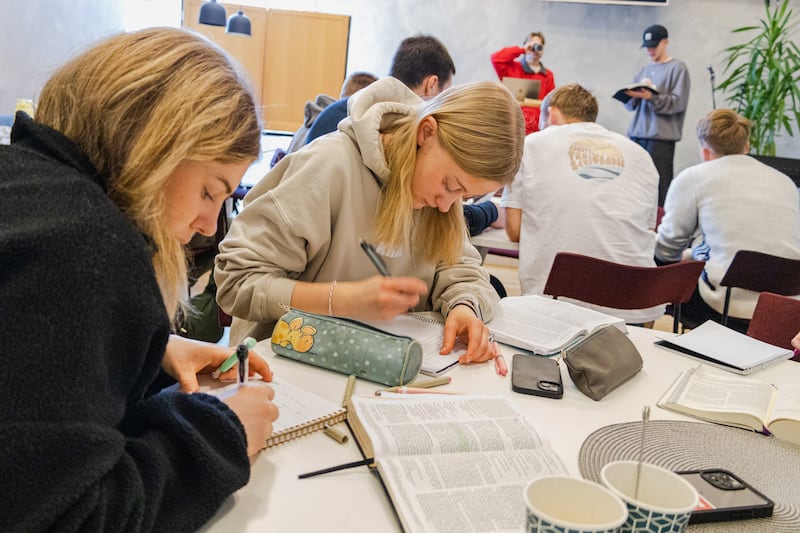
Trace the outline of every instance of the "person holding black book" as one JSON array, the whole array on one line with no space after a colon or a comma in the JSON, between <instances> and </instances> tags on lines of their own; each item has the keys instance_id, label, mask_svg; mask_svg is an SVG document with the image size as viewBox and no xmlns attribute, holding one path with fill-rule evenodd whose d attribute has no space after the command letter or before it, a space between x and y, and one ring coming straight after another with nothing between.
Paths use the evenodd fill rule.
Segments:
<instances>
[{"instance_id":1,"label":"person holding black book","mask_svg":"<svg viewBox=\"0 0 800 533\"><path fill-rule=\"evenodd\" d=\"M687 107L690 89L690 79L687 66L681 61L670 56L666 49L669 43L667 28L660 25L652 25L644 30L641 47L646 49L650 62L638 71L632 82L655 86L657 93L645 88L624 91L626 95L632 97L624 104L626 109L635 113L626 135L649 152L659 173L659 188L658 205L663 207L668 187L674 175L673 163L676 142L680 140Z\"/></svg>"}]
</instances>

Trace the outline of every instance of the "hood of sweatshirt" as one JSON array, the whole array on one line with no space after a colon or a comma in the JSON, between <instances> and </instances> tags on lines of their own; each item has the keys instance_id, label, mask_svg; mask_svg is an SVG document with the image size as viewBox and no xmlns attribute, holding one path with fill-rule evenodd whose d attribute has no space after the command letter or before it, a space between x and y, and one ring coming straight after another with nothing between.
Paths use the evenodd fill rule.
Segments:
<instances>
[{"instance_id":1,"label":"hood of sweatshirt","mask_svg":"<svg viewBox=\"0 0 800 533\"><path fill-rule=\"evenodd\" d=\"M385 181L389 175L389 169L385 158L379 130L399 117L414 113L425 102L395 77L387 77L373 83L350 97L348 101L348 118L340 123L338 129L353 139L360 150L364 164L380 179Z\"/></svg>"}]
</instances>

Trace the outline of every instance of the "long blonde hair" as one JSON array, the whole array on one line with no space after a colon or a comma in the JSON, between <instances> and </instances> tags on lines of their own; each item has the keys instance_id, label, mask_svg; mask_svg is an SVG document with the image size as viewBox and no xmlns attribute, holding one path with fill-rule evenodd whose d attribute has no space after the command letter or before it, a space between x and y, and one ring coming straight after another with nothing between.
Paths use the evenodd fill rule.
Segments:
<instances>
[{"instance_id":1,"label":"long blonde hair","mask_svg":"<svg viewBox=\"0 0 800 533\"><path fill-rule=\"evenodd\" d=\"M219 48L203 37L184 30L165 28L153 28L136 32L120 34L107 39L67 63L54 74L42 89L35 119L59 131L72 140L90 159L106 183L110 197L127 217L152 241L154 271L168 312L172 317L185 298L187 279L186 255L183 246L166 228L166 199L164 193L168 179L175 168L187 159L225 163L252 161L259 156L261 123L253 94L240 67Z\"/></svg>"},{"instance_id":2,"label":"long blonde hair","mask_svg":"<svg viewBox=\"0 0 800 533\"><path fill-rule=\"evenodd\" d=\"M382 130L384 149L390 173L379 203L374 231L377 241L390 249L401 249L411 234L415 235L414 247L428 260L453 264L461 256L465 234L465 226L461 202L455 202L448 212L442 213L436 208L422 207L415 229L411 184L416 162L418 125L427 117L433 117L438 122L438 139L444 149L465 172L477 178L489 180L502 185L510 183L519 169L524 141L524 121L519 105L508 89L496 82L487 81L470 83L452 87L422 105L416 114L400 118Z\"/></svg>"}]
</instances>

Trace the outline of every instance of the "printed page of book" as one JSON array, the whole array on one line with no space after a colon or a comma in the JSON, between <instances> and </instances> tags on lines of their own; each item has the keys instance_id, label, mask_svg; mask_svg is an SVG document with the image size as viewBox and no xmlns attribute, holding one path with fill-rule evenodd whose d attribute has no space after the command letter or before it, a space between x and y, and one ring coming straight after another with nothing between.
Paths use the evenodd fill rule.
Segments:
<instances>
[{"instance_id":1,"label":"printed page of book","mask_svg":"<svg viewBox=\"0 0 800 533\"><path fill-rule=\"evenodd\" d=\"M554 354L579 339L604 326L613 325L627 333L624 321L614 316L563 301L537 295L502 298L496 316L487 324L497 341L542 355Z\"/></svg>"},{"instance_id":2,"label":"printed page of book","mask_svg":"<svg viewBox=\"0 0 800 533\"><path fill-rule=\"evenodd\" d=\"M695 368L684 371L658 403L659 406L687 413L704 419L757 431L762 430L773 402L775 389L771 384L758 380L737 376L702 365Z\"/></svg>"},{"instance_id":3,"label":"printed page of book","mask_svg":"<svg viewBox=\"0 0 800 533\"><path fill-rule=\"evenodd\" d=\"M769 423L767 424L770 431L777 437L794 443L800 445L800 383L794 384L781 385L776 394Z\"/></svg>"},{"instance_id":4,"label":"printed page of book","mask_svg":"<svg viewBox=\"0 0 800 533\"><path fill-rule=\"evenodd\" d=\"M569 475L560 458L550 449L460 453L433 456L425 455L393 457L378 460L378 468L406 532L478 531L519 532L524 527L525 507L522 490L529 481L542 475Z\"/></svg>"},{"instance_id":5,"label":"printed page of book","mask_svg":"<svg viewBox=\"0 0 800 533\"><path fill-rule=\"evenodd\" d=\"M421 454L429 455L475 451L486 451L536 449L544 446L542 438L526 418L508 399L500 397L465 395L449 396L443 397L416 397L405 399L385 399L373 397L352 397L353 412L369 437L376 458Z\"/></svg>"}]
</instances>

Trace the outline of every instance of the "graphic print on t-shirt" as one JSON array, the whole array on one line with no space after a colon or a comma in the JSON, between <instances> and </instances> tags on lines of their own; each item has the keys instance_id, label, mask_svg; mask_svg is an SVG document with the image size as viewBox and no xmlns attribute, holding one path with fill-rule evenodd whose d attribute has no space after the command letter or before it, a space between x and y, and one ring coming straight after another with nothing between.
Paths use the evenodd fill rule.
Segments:
<instances>
[{"instance_id":1,"label":"graphic print on t-shirt","mask_svg":"<svg viewBox=\"0 0 800 533\"><path fill-rule=\"evenodd\" d=\"M569 148L568 154L571 167L579 177L586 179L603 179L612 180L621 174L624 168L624 157L621 151L615 146L603 140L588 138L583 138L572 143Z\"/></svg>"}]
</instances>

